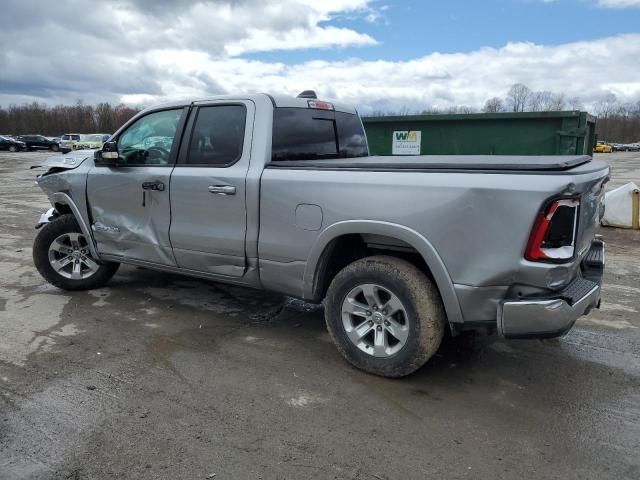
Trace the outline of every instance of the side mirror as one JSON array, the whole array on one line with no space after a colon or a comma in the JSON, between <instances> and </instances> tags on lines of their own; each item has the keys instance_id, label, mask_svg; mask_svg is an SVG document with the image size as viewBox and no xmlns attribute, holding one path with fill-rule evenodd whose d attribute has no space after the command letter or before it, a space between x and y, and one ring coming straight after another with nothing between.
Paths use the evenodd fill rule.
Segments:
<instances>
[{"instance_id":1,"label":"side mirror","mask_svg":"<svg viewBox=\"0 0 640 480\"><path fill-rule=\"evenodd\" d=\"M96 166L100 166L109 167L116 166L119 156L116 141L110 141L104 143L102 149L95 152L94 157L94 162Z\"/></svg>"}]
</instances>

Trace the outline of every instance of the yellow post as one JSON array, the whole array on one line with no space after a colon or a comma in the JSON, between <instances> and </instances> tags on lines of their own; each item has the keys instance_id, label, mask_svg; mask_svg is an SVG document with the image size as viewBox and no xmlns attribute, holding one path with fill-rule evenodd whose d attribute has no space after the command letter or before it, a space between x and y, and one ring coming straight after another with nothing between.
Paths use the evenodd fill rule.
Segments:
<instances>
[{"instance_id":1,"label":"yellow post","mask_svg":"<svg viewBox=\"0 0 640 480\"><path fill-rule=\"evenodd\" d=\"M636 230L640 230L640 190L636 189L632 193L632 228Z\"/></svg>"}]
</instances>

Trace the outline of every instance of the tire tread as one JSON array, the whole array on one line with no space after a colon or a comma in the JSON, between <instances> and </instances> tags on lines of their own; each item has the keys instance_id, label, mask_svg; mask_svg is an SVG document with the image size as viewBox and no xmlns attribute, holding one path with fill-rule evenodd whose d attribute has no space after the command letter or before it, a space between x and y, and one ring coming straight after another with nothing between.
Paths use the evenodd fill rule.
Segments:
<instances>
[{"instance_id":1,"label":"tire tread","mask_svg":"<svg viewBox=\"0 0 640 480\"><path fill-rule=\"evenodd\" d=\"M402 377L414 372L423 366L439 347L445 332L446 316L438 290L429 278L415 266L405 260L395 257L382 255L363 258L352 263L339 272L332 281L325 299L325 319L330 334L340 353L354 366L365 371L387 377ZM413 321L417 323L417 335L411 345L407 344L401 352L408 348L410 349L402 355L402 359L377 359L357 350L343 334L339 312L341 308L343 296L342 292L353 279L365 275L375 275L385 277L407 293L416 317Z\"/></svg>"}]
</instances>

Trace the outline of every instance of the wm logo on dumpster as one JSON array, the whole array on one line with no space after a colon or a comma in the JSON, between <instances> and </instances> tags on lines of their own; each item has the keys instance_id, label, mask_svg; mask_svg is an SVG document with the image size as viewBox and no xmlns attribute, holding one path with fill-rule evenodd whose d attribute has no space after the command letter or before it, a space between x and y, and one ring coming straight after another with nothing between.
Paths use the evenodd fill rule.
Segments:
<instances>
[{"instance_id":1,"label":"wm logo on dumpster","mask_svg":"<svg viewBox=\"0 0 640 480\"><path fill-rule=\"evenodd\" d=\"M395 137L396 141L405 141L416 142L418 137L417 132L413 131L396 131L395 133L394 131Z\"/></svg>"},{"instance_id":2,"label":"wm logo on dumpster","mask_svg":"<svg viewBox=\"0 0 640 480\"><path fill-rule=\"evenodd\" d=\"M421 151L421 131L394 131L392 139L392 155L420 155Z\"/></svg>"}]
</instances>

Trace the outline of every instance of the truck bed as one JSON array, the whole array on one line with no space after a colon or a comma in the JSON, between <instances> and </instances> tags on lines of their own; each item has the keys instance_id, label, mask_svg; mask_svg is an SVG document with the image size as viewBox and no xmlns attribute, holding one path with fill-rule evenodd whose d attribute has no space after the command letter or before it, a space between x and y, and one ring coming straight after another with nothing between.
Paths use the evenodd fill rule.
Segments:
<instances>
[{"instance_id":1,"label":"truck bed","mask_svg":"<svg viewBox=\"0 0 640 480\"><path fill-rule=\"evenodd\" d=\"M498 173L503 172L533 172L537 173L552 172L556 174L573 169L590 163L594 163L595 170L602 168L599 161L593 162L591 157L586 155L572 156L502 156L480 155L424 155L422 156L374 156L353 158L331 159L297 160L277 161L269 163L268 168L305 169L337 169L379 171L390 171L394 170L411 171L472 171Z\"/></svg>"}]
</instances>

